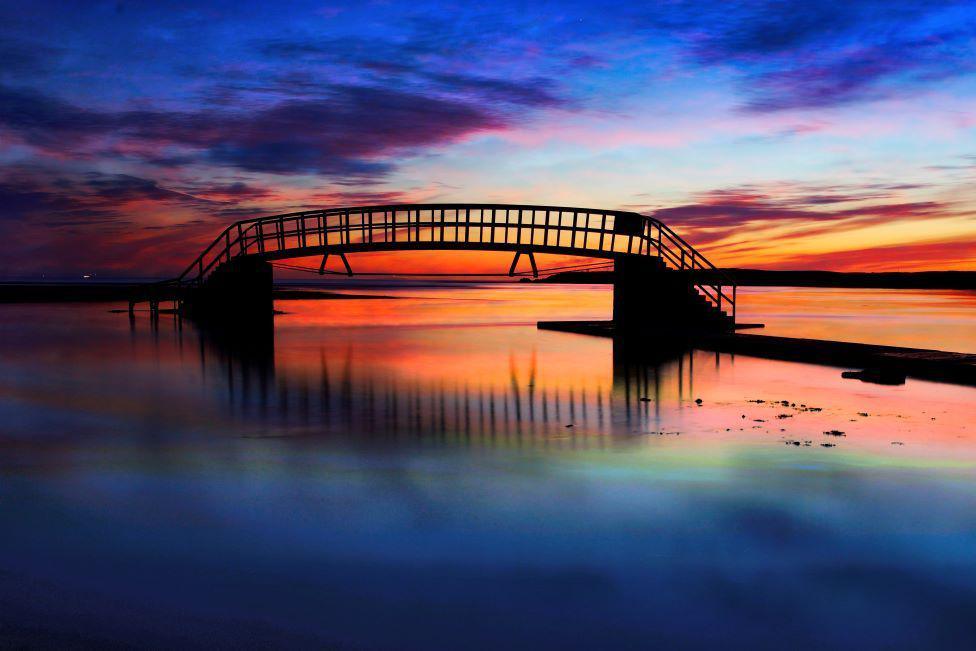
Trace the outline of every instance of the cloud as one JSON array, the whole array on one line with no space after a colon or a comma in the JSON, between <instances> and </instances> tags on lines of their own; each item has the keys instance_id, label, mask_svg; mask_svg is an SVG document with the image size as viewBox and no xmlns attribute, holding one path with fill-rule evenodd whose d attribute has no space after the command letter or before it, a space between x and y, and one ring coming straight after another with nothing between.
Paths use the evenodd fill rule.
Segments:
<instances>
[{"instance_id":1,"label":"cloud","mask_svg":"<svg viewBox=\"0 0 976 651\"><path fill-rule=\"evenodd\" d=\"M36 273L74 275L91 271L167 275L205 245L228 219L238 219L270 212L247 202L269 196L270 192L239 182L212 185L198 184L189 192L172 188L154 180L124 174L72 173L34 167L5 169L0 176L0 239L8 244L12 252L0 264L0 276L23 277Z\"/></svg>"},{"instance_id":2,"label":"cloud","mask_svg":"<svg viewBox=\"0 0 976 651\"><path fill-rule=\"evenodd\" d=\"M760 113L797 109L817 109L904 95L943 79L973 72L976 67L974 44L976 25L972 19L973 4L969 1L924 3L907 0L852 0L840 3L830 0L765 1L671 4L651 23L666 28L685 46L687 54L699 64L734 68L741 76L745 110Z\"/></svg>"},{"instance_id":3,"label":"cloud","mask_svg":"<svg viewBox=\"0 0 976 651\"><path fill-rule=\"evenodd\" d=\"M875 226L903 222L917 224L925 220L968 216L965 207L952 202L910 200L902 193L916 189L919 184L867 184L860 186L829 185L825 186L779 183L765 186L742 186L714 190L696 195L696 201L655 210L652 215L673 228L714 258L748 259L749 255L768 259L780 244L794 245L808 238L826 235L842 237L844 233Z\"/></svg>"},{"instance_id":4,"label":"cloud","mask_svg":"<svg viewBox=\"0 0 976 651\"><path fill-rule=\"evenodd\" d=\"M3 63L0 67L0 77L18 78L41 75L49 71L53 62L61 55L62 51L48 44L28 41L7 36L0 36L0 59Z\"/></svg>"},{"instance_id":5,"label":"cloud","mask_svg":"<svg viewBox=\"0 0 976 651\"><path fill-rule=\"evenodd\" d=\"M76 143L93 136L107 133L117 126L114 116L85 110L70 103L30 89L0 86L0 125L18 134L29 144L59 148Z\"/></svg>"},{"instance_id":6,"label":"cloud","mask_svg":"<svg viewBox=\"0 0 976 651\"><path fill-rule=\"evenodd\" d=\"M976 67L971 59L945 55L945 42L957 36L953 34L946 36L934 36L926 40L908 41L900 40L869 47L850 48L815 58L807 63L799 61L782 69L753 75L745 109L756 112L767 112L799 108L822 108L901 95L912 88L973 71Z\"/></svg>"},{"instance_id":7,"label":"cloud","mask_svg":"<svg viewBox=\"0 0 976 651\"><path fill-rule=\"evenodd\" d=\"M692 27L706 27L695 39L696 53L703 60L722 62L730 57L745 58L765 57L795 52L800 49L836 43L840 39L863 35L866 31L877 30L887 32L892 28L918 19L935 8L953 3L921 3L910 0L851 0L842 4L831 0L745 0L745 1L712 3L706 11L700 14L703 20L693 22Z\"/></svg>"},{"instance_id":8,"label":"cloud","mask_svg":"<svg viewBox=\"0 0 976 651\"><path fill-rule=\"evenodd\" d=\"M897 185L869 185L858 187L834 186L796 186L759 188L752 186L741 186L702 193L696 202L655 210L654 216L668 224L695 228L732 229L751 225L781 222L838 222L851 219L886 219L904 217L921 217L946 214L949 210L948 204L932 201L894 201L897 189L914 189L918 184ZM837 204L861 204L840 209Z\"/></svg>"},{"instance_id":9,"label":"cloud","mask_svg":"<svg viewBox=\"0 0 976 651\"><path fill-rule=\"evenodd\" d=\"M192 194L214 200L221 200L235 203L246 200L263 199L274 197L276 193L269 188L259 187L240 181L230 183L209 185L195 184Z\"/></svg>"},{"instance_id":10,"label":"cloud","mask_svg":"<svg viewBox=\"0 0 976 651\"><path fill-rule=\"evenodd\" d=\"M133 207L137 204L164 205L209 209L219 205L212 201L163 187L157 181L121 174L88 173L71 177L47 170L29 169L9 170L0 181L0 220L9 223L15 221L38 227L57 228L84 226L114 226L131 223Z\"/></svg>"},{"instance_id":11,"label":"cloud","mask_svg":"<svg viewBox=\"0 0 976 651\"><path fill-rule=\"evenodd\" d=\"M507 103L525 107L566 107L570 103L556 94L554 90L555 84L552 80L544 77L536 77L515 81L456 73L428 73L425 77L450 93L463 95L483 101Z\"/></svg>"},{"instance_id":12,"label":"cloud","mask_svg":"<svg viewBox=\"0 0 976 651\"><path fill-rule=\"evenodd\" d=\"M976 270L976 238L959 240L912 243L878 247L868 247L842 251L793 256L785 260L767 265L768 268L787 269L829 269L841 271L887 271L891 270L908 271L939 269L963 269Z\"/></svg>"},{"instance_id":13,"label":"cloud","mask_svg":"<svg viewBox=\"0 0 976 651\"><path fill-rule=\"evenodd\" d=\"M355 45L340 48L316 38L273 39L255 44L257 52L277 64L288 63L288 72L271 78L261 77L254 81L244 74L238 85L229 84L224 87L230 90L252 90L256 87L283 94L320 90L322 74L338 68L362 82L368 81L382 85L393 83L422 95L433 97L445 96L493 106L496 112L504 112L509 107L545 108L571 106L572 102L557 91L559 85L554 78L537 73L514 75L495 66L482 64L486 47L464 52L458 50L458 41L447 40L439 45L420 35L415 34L405 42L395 43L387 41L371 42L367 48ZM451 30L458 40L463 41L471 36Z\"/></svg>"},{"instance_id":14,"label":"cloud","mask_svg":"<svg viewBox=\"0 0 976 651\"><path fill-rule=\"evenodd\" d=\"M483 106L459 100L435 98L396 89L333 84L328 88L328 94L320 99L292 99L265 106L173 112L154 110L95 111L29 90L0 87L0 126L17 134L28 144L64 153L66 149L79 155L111 138L124 138L163 147L183 148L176 161L210 163L251 171L283 174L316 173L339 177L372 178L383 176L393 169L395 162L385 159L415 149L444 145L474 133L504 128L509 120Z\"/></svg>"}]
</instances>

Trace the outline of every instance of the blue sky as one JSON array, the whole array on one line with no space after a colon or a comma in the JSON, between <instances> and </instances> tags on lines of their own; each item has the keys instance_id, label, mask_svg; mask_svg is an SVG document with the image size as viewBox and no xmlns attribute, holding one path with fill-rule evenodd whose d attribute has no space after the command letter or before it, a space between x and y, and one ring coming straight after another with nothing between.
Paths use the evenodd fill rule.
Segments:
<instances>
[{"instance_id":1,"label":"blue sky","mask_svg":"<svg viewBox=\"0 0 976 651\"><path fill-rule=\"evenodd\" d=\"M306 207L409 201L503 201L625 208L656 214L698 244L719 264L781 268L885 269L976 268L975 196L976 145L976 6L971 2L817 2L811 2L511 3L129 3L0 3L0 233L11 246L0 275L171 273L229 220Z\"/></svg>"}]
</instances>

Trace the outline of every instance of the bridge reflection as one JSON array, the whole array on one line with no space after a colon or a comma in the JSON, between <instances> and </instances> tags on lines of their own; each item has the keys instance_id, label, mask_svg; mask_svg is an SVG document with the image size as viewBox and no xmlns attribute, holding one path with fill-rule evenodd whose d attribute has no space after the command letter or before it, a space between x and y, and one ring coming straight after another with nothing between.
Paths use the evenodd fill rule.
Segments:
<instances>
[{"instance_id":1,"label":"bridge reflection","mask_svg":"<svg viewBox=\"0 0 976 651\"><path fill-rule=\"evenodd\" d=\"M535 351L497 350L500 366L507 359L507 372L483 373L448 366L423 373L403 373L373 359L369 346L342 329L318 330L314 342L298 345L288 340L276 354L274 329L268 326L260 337L186 327L182 337L193 337L200 352L201 373L230 418L257 425L269 437L329 437L360 442L394 442L453 445L576 448L601 447L614 439L658 433L663 426L662 411L673 414L673 408L693 408L695 364L706 361L718 365L721 357L678 347L649 350L636 349L626 342L585 340L603 351L602 359L587 358L594 367L572 377L544 372ZM550 337L576 336L546 333Z\"/></svg>"}]
</instances>

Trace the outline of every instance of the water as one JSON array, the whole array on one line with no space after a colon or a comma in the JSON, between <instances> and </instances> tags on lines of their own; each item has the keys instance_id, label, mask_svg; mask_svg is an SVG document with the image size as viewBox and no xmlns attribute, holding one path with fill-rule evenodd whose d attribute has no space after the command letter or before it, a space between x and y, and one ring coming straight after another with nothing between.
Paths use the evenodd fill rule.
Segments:
<instances>
[{"instance_id":1,"label":"water","mask_svg":"<svg viewBox=\"0 0 976 651\"><path fill-rule=\"evenodd\" d=\"M763 334L835 340L972 353L976 353L976 291L806 288L744 288L740 290L739 321L766 323Z\"/></svg>"},{"instance_id":2,"label":"water","mask_svg":"<svg viewBox=\"0 0 976 651\"><path fill-rule=\"evenodd\" d=\"M206 337L164 315L155 329L143 313L133 324L104 305L0 306L0 637L6 645L91 646L443 648L792 647L971 648L976 642L976 473L975 389L914 381L891 388L840 379L838 369L700 352L651 351L642 357L602 339L535 330L539 318L606 318L610 295L602 288L530 287L374 290L398 299L280 302L275 331L237 344ZM743 301L754 314L770 313L768 306L802 302L802 293L789 293L786 301ZM830 315L864 310L834 293ZM809 324L830 322L810 299ZM904 307L906 323L918 312Z\"/></svg>"}]
</instances>

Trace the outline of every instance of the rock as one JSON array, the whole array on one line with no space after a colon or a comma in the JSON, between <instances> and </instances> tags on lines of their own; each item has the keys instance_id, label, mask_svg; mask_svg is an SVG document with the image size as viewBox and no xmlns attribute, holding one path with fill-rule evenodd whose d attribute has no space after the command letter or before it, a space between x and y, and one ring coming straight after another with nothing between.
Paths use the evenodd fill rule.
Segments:
<instances>
[{"instance_id":1,"label":"rock","mask_svg":"<svg viewBox=\"0 0 976 651\"><path fill-rule=\"evenodd\" d=\"M837 445L833 443L820 443L821 447L829 448L834 447Z\"/></svg>"},{"instance_id":2,"label":"rock","mask_svg":"<svg viewBox=\"0 0 976 651\"><path fill-rule=\"evenodd\" d=\"M830 430L828 431L824 431L824 435L839 437L843 437L846 436L845 432L838 430Z\"/></svg>"},{"instance_id":3,"label":"rock","mask_svg":"<svg viewBox=\"0 0 976 651\"><path fill-rule=\"evenodd\" d=\"M905 385L906 377L905 373L899 370L890 368L870 368L859 371L846 371L842 372L841 377L845 379L858 379L864 382L885 385Z\"/></svg>"},{"instance_id":4,"label":"rock","mask_svg":"<svg viewBox=\"0 0 976 651\"><path fill-rule=\"evenodd\" d=\"M698 405L700 406L703 404L703 400L701 398L697 398L694 402Z\"/></svg>"}]
</instances>

